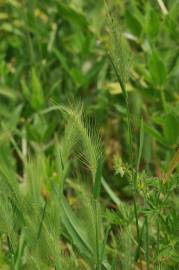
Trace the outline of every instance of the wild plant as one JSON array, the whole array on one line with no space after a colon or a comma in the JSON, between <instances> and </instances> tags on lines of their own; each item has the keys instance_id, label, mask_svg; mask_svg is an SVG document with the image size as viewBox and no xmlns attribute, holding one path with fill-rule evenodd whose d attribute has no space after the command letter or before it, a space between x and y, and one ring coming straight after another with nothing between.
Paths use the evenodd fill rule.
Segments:
<instances>
[{"instance_id":1,"label":"wild plant","mask_svg":"<svg viewBox=\"0 0 179 270\"><path fill-rule=\"evenodd\" d=\"M164 118L157 117L156 122L160 123L165 120L165 125L160 127L159 131L148 126L145 120L140 120L130 111L131 97L127 88L127 83L131 82L130 70L131 62L129 58L132 53L124 36L115 13L115 2L120 5L121 1L110 1L107 7L108 17L108 38L107 47L108 63L99 43L96 48L94 35L84 15L61 1L53 1L53 7L49 8L46 2L47 11L36 1L29 2L29 10L20 23L21 5L16 1L8 1L5 11L12 11L13 28L8 15L0 14L0 20L5 20L1 27L7 34L5 39L10 48L3 43L1 50L7 47L1 56L3 60L0 66L1 82L7 82L12 87L18 87L15 82L21 81L21 92L16 96L16 92L1 87L0 93L8 102L8 106L1 105L1 116L5 116L0 126L2 132L0 139L0 269L22 269L89 270L130 270L134 269L179 270L179 217L178 188L179 179L177 168L179 160L179 153L175 148L177 144L177 104L175 115L172 106L179 96L170 93L171 107L167 102L164 91L167 75L165 65L155 52L150 51L148 69L143 71L139 65L137 75L141 74L143 83L159 90L159 98L165 111ZM85 94L94 90L94 82L98 76L108 79L109 62L113 68L125 105L122 116L127 124L127 141L130 146L125 148L126 160L119 154L114 157L114 169L115 177L124 184L124 188L117 186L111 175L111 171L107 173L105 160L100 138L94 124L81 103L67 106L62 104L67 99L62 90L80 93L82 87ZM150 134L164 147L159 155L161 173L154 176L153 163L147 165L153 168L146 171L143 160L143 148L148 144L146 138ZM148 28L151 39L147 47L153 50L153 40L158 31L158 16L148 1L146 6L147 16L144 28ZM170 16L165 13L163 18L177 43L177 25L172 17L177 15L177 1L171 1L173 9ZM131 27L131 19L141 32L140 24L143 18L136 6L143 1L129 1L137 14L125 13ZM59 98L59 81L61 85L61 104L47 107L47 101L50 97ZM88 60L90 47L93 46L93 58L99 55L99 62ZM163 156L169 149L173 151L173 158ZM16 62L18 68L14 76L8 72L16 67ZM71 54L66 48L66 44L76 52ZM10 59L6 55L14 56L17 51L19 57ZM170 72L177 73L177 64L173 72L170 62ZM55 21L58 13L62 17L59 22ZM116 104L122 97L117 95L115 100ZM172 61L177 63L177 58L174 53ZM141 51L146 50L146 44L142 44ZM80 1L81 10L86 1ZM100 101L96 101L96 107L101 107ZM94 104L89 106L91 111L95 108ZM28 36L28 47L24 46ZM27 149L31 149L31 154L27 155ZM101 79L96 84L102 86ZM59 36L62 43L59 49ZM38 7L32 15L34 6ZM31 63L28 69L26 61ZM13 109L13 113L9 112L9 107ZM163 1L158 1L160 8ZM98 12L100 7L95 3ZM143 114L145 119L148 110ZM71 33L74 28L77 33ZM75 68L70 68L73 62ZM164 133L159 132L163 127ZM172 142L169 147L167 141ZM39 62L34 61L39 57ZM75 4L79 1L71 1Z\"/></svg>"},{"instance_id":2,"label":"wild plant","mask_svg":"<svg viewBox=\"0 0 179 270\"><path fill-rule=\"evenodd\" d=\"M130 110L128 93L126 89L126 84L130 74L129 67L129 49L121 33L118 19L112 9L112 4L110 3L107 7L108 11L108 31L109 39L107 46L108 56L120 87L121 87L126 106L129 144L129 160L130 172L128 175L128 180L131 186L134 218L135 218L136 236L137 242L135 243L136 247L135 252L128 254L128 258L125 257L124 262L121 266L124 269L133 269L133 265L139 262L139 268L150 270L153 264L154 269L167 269L162 261L163 243L162 233L166 224L163 220L169 218L167 209L171 199L169 193L174 191L177 186L178 178L170 178L170 184L165 182L163 177L159 178L150 178L145 174L139 172L140 164L145 136L143 120L141 119L139 126L139 135L137 149L137 155L134 151L134 144L133 125L134 117L132 117ZM130 220L127 226L130 231L129 235L125 229L120 233L128 234L128 240L133 238L133 234L129 225L131 222ZM178 161L178 155L176 152L175 161L171 160L170 167L176 166L176 158ZM119 222L115 215L109 216L109 220L114 220L114 224ZM127 250L132 248L129 240L124 254L127 254ZM176 245L172 252L172 254L176 254ZM152 252L151 248L154 244L154 252ZM133 261L128 260L129 259L133 255ZM176 209L173 217L175 220ZM156 237L151 237L153 232ZM175 267L179 266L177 261ZM169 232L168 237L172 237ZM173 260L171 257L176 255L172 255L169 259ZM119 212L121 210L119 204ZM155 221L155 225L151 224ZM125 239L123 235L121 239ZM135 119L137 124L138 119ZM168 188L168 185L173 188ZM144 254L145 264L143 259ZM129 236L130 232L132 236ZM169 169L171 175L171 170Z\"/></svg>"}]
</instances>

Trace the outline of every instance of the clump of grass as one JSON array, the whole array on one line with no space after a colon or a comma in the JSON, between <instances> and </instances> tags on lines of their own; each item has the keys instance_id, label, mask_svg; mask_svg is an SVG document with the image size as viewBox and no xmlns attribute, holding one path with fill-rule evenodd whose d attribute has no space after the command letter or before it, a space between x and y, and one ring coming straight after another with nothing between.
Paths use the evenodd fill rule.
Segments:
<instances>
[{"instance_id":1,"label":"clump of grass","mask_svg":"<svg viewBox=\"0 0 179 270\"><path fill-rule=\"evenodd\" d=\"M26 179L25 183L21 184L23 188L18 184L15 175L11 174L11 170L6 176L7 167L1 170L2 176L0 180L2 193L0 198L1 200L1 220L0 225L1 231L9 240L5 243L8 245L9 263L20 269L25 266L28 269L40 269L45 266L52 267L56 269L62 269L64 259L61 255L63 248L60 244L60 238L65 237L86 261L91 267L100 270L103 266L106 270L107 264L105 260L105 247L106 241L103 240L103 229L101 221L101 212L99 202L101 179L102 152L99 143L99 138L95 131L90 132L91 126L84 116L82 106L73 108L62 106L57 106L54 108L61 111L67 121L67 128L64 138L61 143L57 145L56 153L59 179L55 182L51 180L50 172L51 166L49 162L41 152L35 158L28 160L24 168ZM89 215L86 215L86 222L82 222L73 211L64 195L64 190L70 168L70 155L74 150L78 157L83 157L88 167L91 174L93 187L90 194L85 193L86 200L88 201L84 202L84 195L82 203ZM6 191L8 195L3 203L4 198L3 195ZM12 240L12 235L15 235L16 241ZM76 153L78 148L80 155ZM16 189L13 188L15 183Z\"/></svg>"},{"instance_id":2,"label":"clump of grass","mask_svg":"<svg viewBox=\"0 0 179 270\"><path fill-rule=\"evenodd\" d=\"M103 1L93 4L94 0L86 1L53 1L43 1L20 1L12 0L0 5L2 9L0 13L2 43L0 47L0 115L1 119L0 156L0 269L25 269L108 270L153 269L176 270L179 264L179 248L178 160L179 154L175 149L178 144L178 71L178 31L177 16L178 2L174 1L167 5L167 17L161 4L155 5L149 1L109 1L107 23L108 30L107 59L105 51L97 40L96 33L103 30ZM99 137L93 122L86 114L81 103L68 106L63 105L70 95L83 96L84 103L100 124L104 137L105 159ZM116 76L117 83L112 83L109 74L110 64ZM131 67L130 53L127 38L136 59ZM48 107L50 99L56 100L58 105ZM142 109L145 121L132 121L139 119ZM122 152L127 153L128 161L123 162ZM111 160L116 151L114 171ZM127 83L132 91L128 92ZM119 84L122 91L118 91Z\"/></svg>"}]
</instances>

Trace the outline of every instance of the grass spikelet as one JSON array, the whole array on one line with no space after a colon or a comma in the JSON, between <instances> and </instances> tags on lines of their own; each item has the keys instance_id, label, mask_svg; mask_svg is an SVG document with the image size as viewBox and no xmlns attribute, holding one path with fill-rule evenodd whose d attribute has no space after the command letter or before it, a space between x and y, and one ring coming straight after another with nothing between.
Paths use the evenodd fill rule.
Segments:
<instances>
[{"instance_id":1,"label":"grass spikelet","mask_svg":"<svg viewBox=\"0 0 179 270\"><path fill-rule=\"evenodd\" d=\"M111 4L106 4L108 13L107 16L107 25L108 39L107 46L108 54L116 76L119 82L124 95L126 95L125 85L126 85L129 75L129 53L127 43L123 37L121 31L119 23L117 17L113 12L111 15L112 4L110 3Z\"/></svg>"},{"instance_id":2,"label":"grass spikelet","mask_svg":"<svg viewBox=\"0 0 179 270\"><path fill-rule=\"evenodd\" d=\"M81 147L82 145L82 149L79 156L83 157L85 163L89 168L91 172L92 176L93 182L95 181L95 177L98 165L98 161L101 159L102 155L99 136L96 132L94 127L91 123L91 120L84 114L82 105L78 104L77 106L72 108L64 106L59 106L59 110L63 112L67 115L67 119L68 125L72 126L77 132L79 137L75 139Z\"/></svg>"}]
</instances>

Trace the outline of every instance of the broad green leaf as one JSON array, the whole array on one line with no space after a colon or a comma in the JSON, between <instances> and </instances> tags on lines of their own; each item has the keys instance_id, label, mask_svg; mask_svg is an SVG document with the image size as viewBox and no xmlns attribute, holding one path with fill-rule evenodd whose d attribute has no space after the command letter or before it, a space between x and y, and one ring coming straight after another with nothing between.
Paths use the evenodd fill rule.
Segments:
<instances>
[{"instance_id":1,"label":"broad green leaf","mask_svg":"<svg viewBox=\"0 0 179 270\"><path fill-rule=\"evenodd\" d=\"M72 8L68 5L63 4L62 5L61 0L58 0L58 6L59 14L63 17L69 21L73 24L73 23L81 27L82 27L86 28L88 25L88 23L85 17L86 16L84 16L80 13L76 11L76 10Z\"/></svg>"},{"instance_id":2,"label":"broad green leaf","mask_svg":"<svg viewBox=\"0 0 179 270\"><path fill-rule=\"evenodd\" d=\"M62 205L62 222L66 230L67 235L70 236L71 239L73 244L80 252L82 254L87 258L90 259L93 254L93 250L88 241L87 234L86 236L84 228L82 228L78 219L73 212L65 198L64 197L61 201Z\"/></svg>"},{"instance_id":3,"label":"broad green leaf","mask_svg":"<svg viewBox=\"0 0 179 270\"><path fill-rule=\"evenodd\" d=\"M127 11L125 15L125 17L127 25L131 31L135 36L140 36L140 35L142 31L142 27L136 16L129 11Z\"/></svg>"},{"instance_id":4,"label":"broad green leaf","mask_svg":"<svg viewBox=\"0 0 179 270\"><path fill-rule=\"evenodd\" d=\"M150 38L156 38L154 37L158 34L160 25L159 14L157 14L155 10L150 8L150 10L147 15L148 15L147 18L147 24L146 28L147 34L148 34Z\"/></svg>"},{"instance_id":5,"label":"broad green leaf","mask_svg":"<svg viewBox=\"0 0 179 270\"><path fill-rule=\"evenodd\" d=\"M163 117L163 121L162 122L164 134L166 142L172 145L177 144L179 140L179 117L177 117L177 115L170 113Z\"/></svg>"},{"instance_id":6,"label":"broad green leaf","mask_svg":"<svg viewBox=\"0 0 179 270\"><path fill-rule=\"evenodd\" d=\"M149 57L149 69L151 77L151 81L153 85L157 86L161 86L164 85L167 79L167 71L165 65L161 59L160 58L157 51L153 51L151 55Z\"/></svg>"}]
</instances>

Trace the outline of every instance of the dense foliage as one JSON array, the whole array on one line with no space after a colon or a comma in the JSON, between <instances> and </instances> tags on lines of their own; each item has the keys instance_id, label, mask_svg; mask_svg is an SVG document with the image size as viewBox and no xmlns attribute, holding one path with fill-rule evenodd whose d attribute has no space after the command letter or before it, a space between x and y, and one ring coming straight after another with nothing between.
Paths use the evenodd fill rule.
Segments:
<instances>
[{"instance_id":1,"label":"dense foliage","mask_svg":"<svg viewBox=\"0 0 179 270\"><path fill-rule=\"evenodd\" d=\"M179 0L133 0L129 1L77 0L48 0L44 1L30 0L0 0L0 177L0 270L15 269L96 270L128 270L136 269L175 270L179 269L179 173L179 90L179 29L178 25L179 7Z\"/></svg>"}]
</instances>

